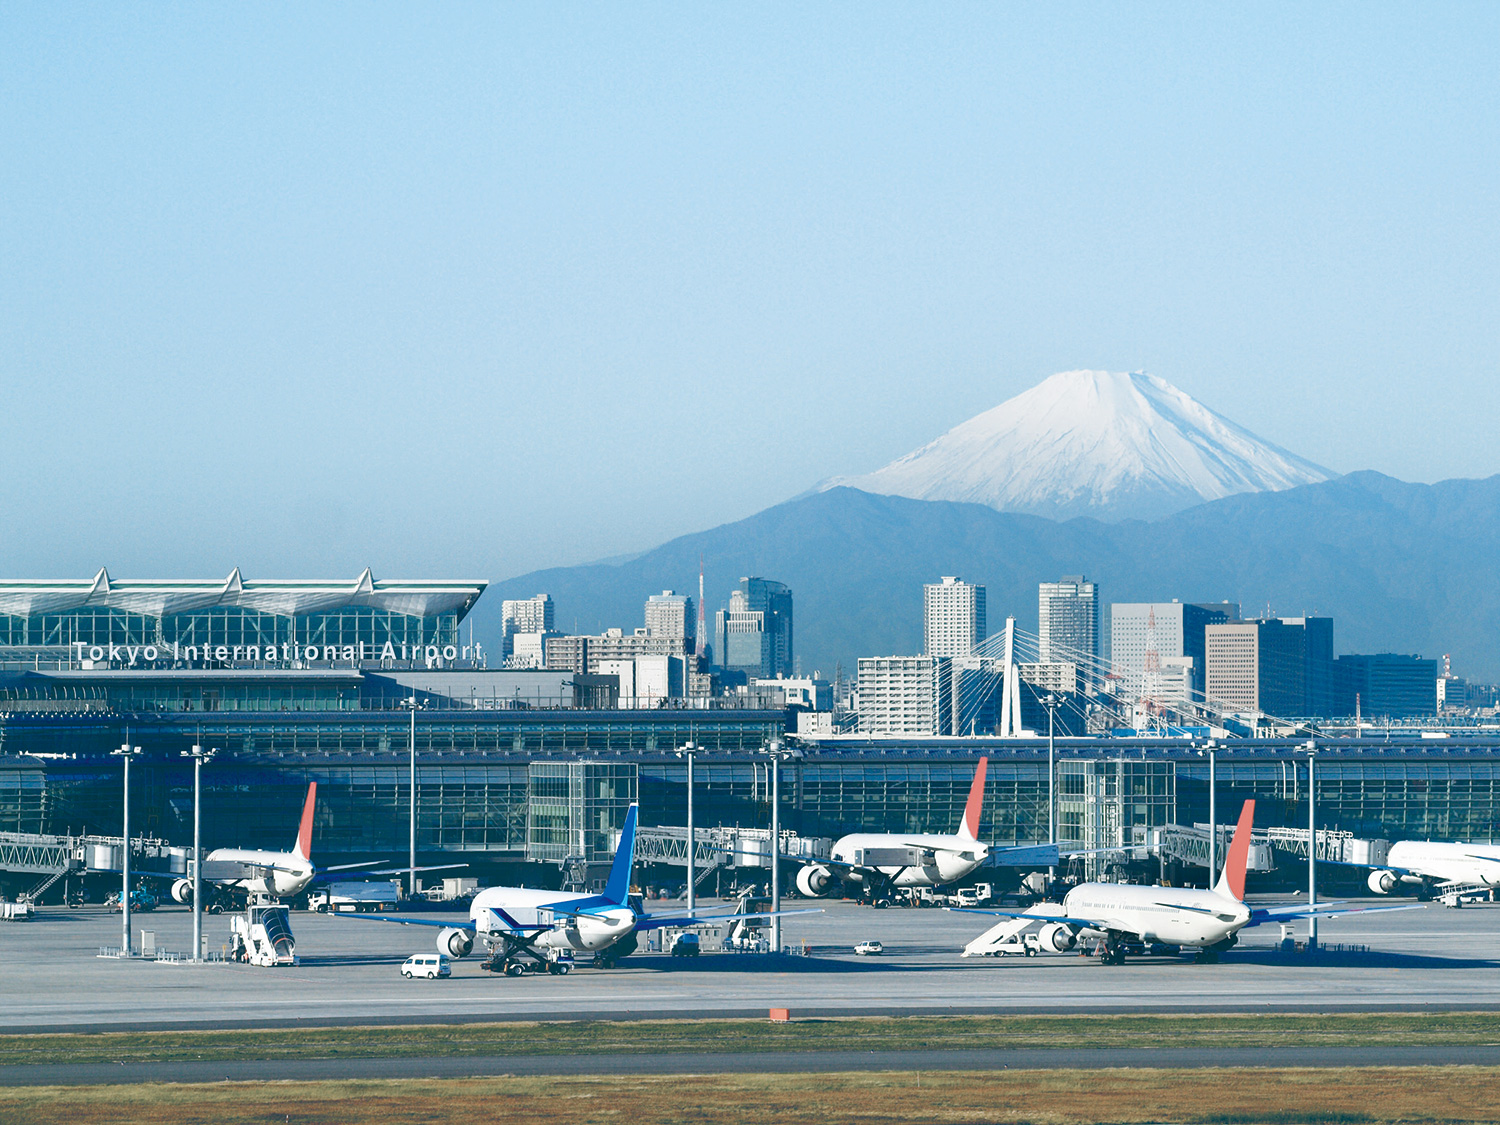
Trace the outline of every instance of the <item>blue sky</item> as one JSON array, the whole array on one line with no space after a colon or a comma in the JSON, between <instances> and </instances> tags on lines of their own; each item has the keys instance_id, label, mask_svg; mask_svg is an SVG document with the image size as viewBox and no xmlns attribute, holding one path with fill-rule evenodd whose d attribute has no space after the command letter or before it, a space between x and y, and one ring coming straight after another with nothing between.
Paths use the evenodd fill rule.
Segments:
<instances>
[{"instance_id":1,"label":"blue sky","mask_svg":"<svg viewBox=\"0 0 1500 1125\"><path fill-rule=\"evenodd\" d=\"M487 579L624 552L755 512L829 476L870 470L1061 369L1151 370L1257 433L1339 471L1371 467L1412 481L1500 473L1493 419L1500 338L1497 6L879 5L692 6L88 5L0 3L0 504L0 574L220 575L458 574Z\"/></svg>"}]
</instances>

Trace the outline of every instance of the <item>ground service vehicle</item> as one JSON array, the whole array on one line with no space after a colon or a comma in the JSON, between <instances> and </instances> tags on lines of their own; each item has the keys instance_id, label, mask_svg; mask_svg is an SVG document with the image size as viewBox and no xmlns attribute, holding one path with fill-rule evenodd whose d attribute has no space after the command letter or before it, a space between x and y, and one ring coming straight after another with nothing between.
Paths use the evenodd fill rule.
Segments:
<instances>
[{"instance_id":1,"label":"ground service vehicle","mask_svg":"<svg viewBox=\"0 0 1500 1125\"><path fill-rule=\"evenodd\" d=\"M429 979L435 979L451 976L451 970L447 958L440 954L418 954L408 958L401 967L401 974L406 978L423 977Z\"/></svg>"},{"instance_id":2,"label":"ground service vehicle","mask_svg":"<svg viewBox=\"0 0 1500 1125\"><path fill-rule=\"evenodd\" d=\"M878 955L883 953L883 945L880 941L874 940L867 940L857 944L854 948L856 954L865 956Z\"/></svg>"}]
</instances>

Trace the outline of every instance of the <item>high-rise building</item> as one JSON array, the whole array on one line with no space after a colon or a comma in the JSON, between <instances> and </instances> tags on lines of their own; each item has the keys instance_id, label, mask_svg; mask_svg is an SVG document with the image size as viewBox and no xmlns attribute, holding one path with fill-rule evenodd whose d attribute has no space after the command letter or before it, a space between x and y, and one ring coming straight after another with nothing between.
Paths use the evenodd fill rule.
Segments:
<instances>
[{"instance_id":1,"label":"high-rise building","mask_svg":"<svg viewBox=\"0 0 1500 1125\"><path fill-rule=\"evenodd\" d=\"M696 622L693 599L689 596L676 594L671 590L665 590L659 595L649 596L644 608L645 627L648 636L680 638L687 641L689 650L696 649Z\"/></svg>"},{"instance_id":2,"label":"high-rise building","mask_svg":"<svg viewBox=\"0 0 1500 1125\"><path fill-rule=\"evenodd\" d=\"M554 604L549 594L538 594L531 599L502 600L502 657L509 657L514 653L513 636L519 633L551 633L554 627Z\"/></svg>"},{"instance_id":3,"label":"high-rise building","mask_svg":"<svg viewBox=\"0 0 1500 1125\"><path fill-rule=\"evenodd\" d=\"M1259 661L1258 628L1252 623L1210 625L1206 629L1206 697L1209 702L1238 710L1251 711L1259 709Z\"/></svg>"},{"instance_id":4,"label":"high-rise building","mask_svg":"<svg viewBox=\"0 0 1500 1125\"><path fill-rule=\"evenodd\" d=\"M752 678L767 678L794 674L792 591L782 583L758 577L742 577L741 588L732 592L728 609L717 611L715 628L715 656L719 665L729 671L740 672Z\"/></svg>"},{"instance_id":5,"label":"high-rise building","mask_svg":"<svg viewBox=\"0 0 1500 1125\"><path fill-rule=\"evenodd\" d=\"M926 655L944 657L967 657L987 636L986 620L986 590L984 586L963 582L960 578L944 576L939 584L924 584L924 651Z\"/></svg>"},{"instance_id":6,"label":"high-rise building","mask_svg":"<svg viewBox=\"0 0 1500 1125\"><path fill-rule=\"evenodd\" d=\"M881 735L939 735L952 733L952 662L945 658L930 656L893 656L858 659L859 730L863 733Z\"/></svg>"},{"instance_id":7,"label":"high-rise building","mask_svg":"<svg viewBox=\"0 0 1500 1125\"><path fill-rule=\"evenodd\" d=\"M1098 586L1081 576L1064 576L1059 581L1039 583L1039 663L1071 662L1083 663L1090 658L1097 659L1099 652ZM1092 682L1094 676L1092 667L1085 665L1080 672L1086 683Z\"/></svg>"},{"instance_id":8,"label":"high-rise building","mask_svg":"<svg viewBox=\"0 0 1500 1125\"><path fill-rule=\"evenodd\" d=\"M1327 717L1337 710L1334 696L1332 618L1270 618L1241 623L1206 626L1206 695L1210 701L1280 717Z\"/></svg>"},{"instance_id":9,"label":"high-rise building","mask_svg":"<svg viewBox=\"0 0 1500 1125\"><path fill-rule=\"evenodd\" d=\"M1113 674L1120 677L1127 691L1143 690L1150 682L1159 681L1165 660L1185 657L1191 660L1191 675L1188 686L1194 695L1201 696L1206 688L1205 628L1209 625L1238 621L1238 604L1226 602L1215 604L1189 604L1173 601L1165 603L1115 603L1111 605L1110 663ZM1177 665L1173 680L1180 680L1182 665Z\"/></svg>"},{"instance_id":10,"label":"high-rise building","mask_svg":"<svg viewBox=\"0 0 1500 1125\"><path fill-rule=\"evenodd\" d=\"M1359 712L1363 718L1402 718L1434 715L1437 711L1438 662L1415 655L1387 654L1349 654L1338 656L1336 663L1336 696L1341 715L1352 715L1355 711L1357 694Z\"/></svg>"}]
</instances>

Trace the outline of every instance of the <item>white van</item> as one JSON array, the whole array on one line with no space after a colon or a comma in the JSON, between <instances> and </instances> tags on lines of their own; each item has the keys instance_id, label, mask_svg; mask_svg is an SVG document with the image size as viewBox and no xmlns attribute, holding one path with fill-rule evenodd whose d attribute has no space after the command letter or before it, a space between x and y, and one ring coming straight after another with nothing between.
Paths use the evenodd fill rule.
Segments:
<instances>
[{"instance_id":1,"label":"white van","mask_svg":"<svg viewBox=\"0 0 1500 1125\"><path fill-rule=\"evenodd\" d=\"M408 979L419 977L434 979L451 976L449 959L443 955L434 953L414 955L408 958L403 964L401 970L402 975Z\"/></svg>"}]
</instances>

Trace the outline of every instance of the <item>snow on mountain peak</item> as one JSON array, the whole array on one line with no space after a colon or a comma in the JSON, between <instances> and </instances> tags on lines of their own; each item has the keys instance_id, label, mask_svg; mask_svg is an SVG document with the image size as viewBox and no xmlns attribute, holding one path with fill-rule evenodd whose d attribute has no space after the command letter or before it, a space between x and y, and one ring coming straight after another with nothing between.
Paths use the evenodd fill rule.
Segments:
<instances>
[{"instance_id":1,"label":"snow on mountain peak","mask_svg":"<svg viewBox=\"0 0 1500 1125\"><path fill-rule=\"evenodd\" d=\"M1140 372L1071 371L1056 374L1027 391L959 425L932 442L874 472L827 481L822 488L844 485L869 492L920 499L972 502L1003 510L1060 518L1087 515L1105 519L1157 518L1202 502L1250 491L1274 491L1332 478L1332 472L1261 439L1213 411L1163 379Z\"/></svg>"}]
</instances>

